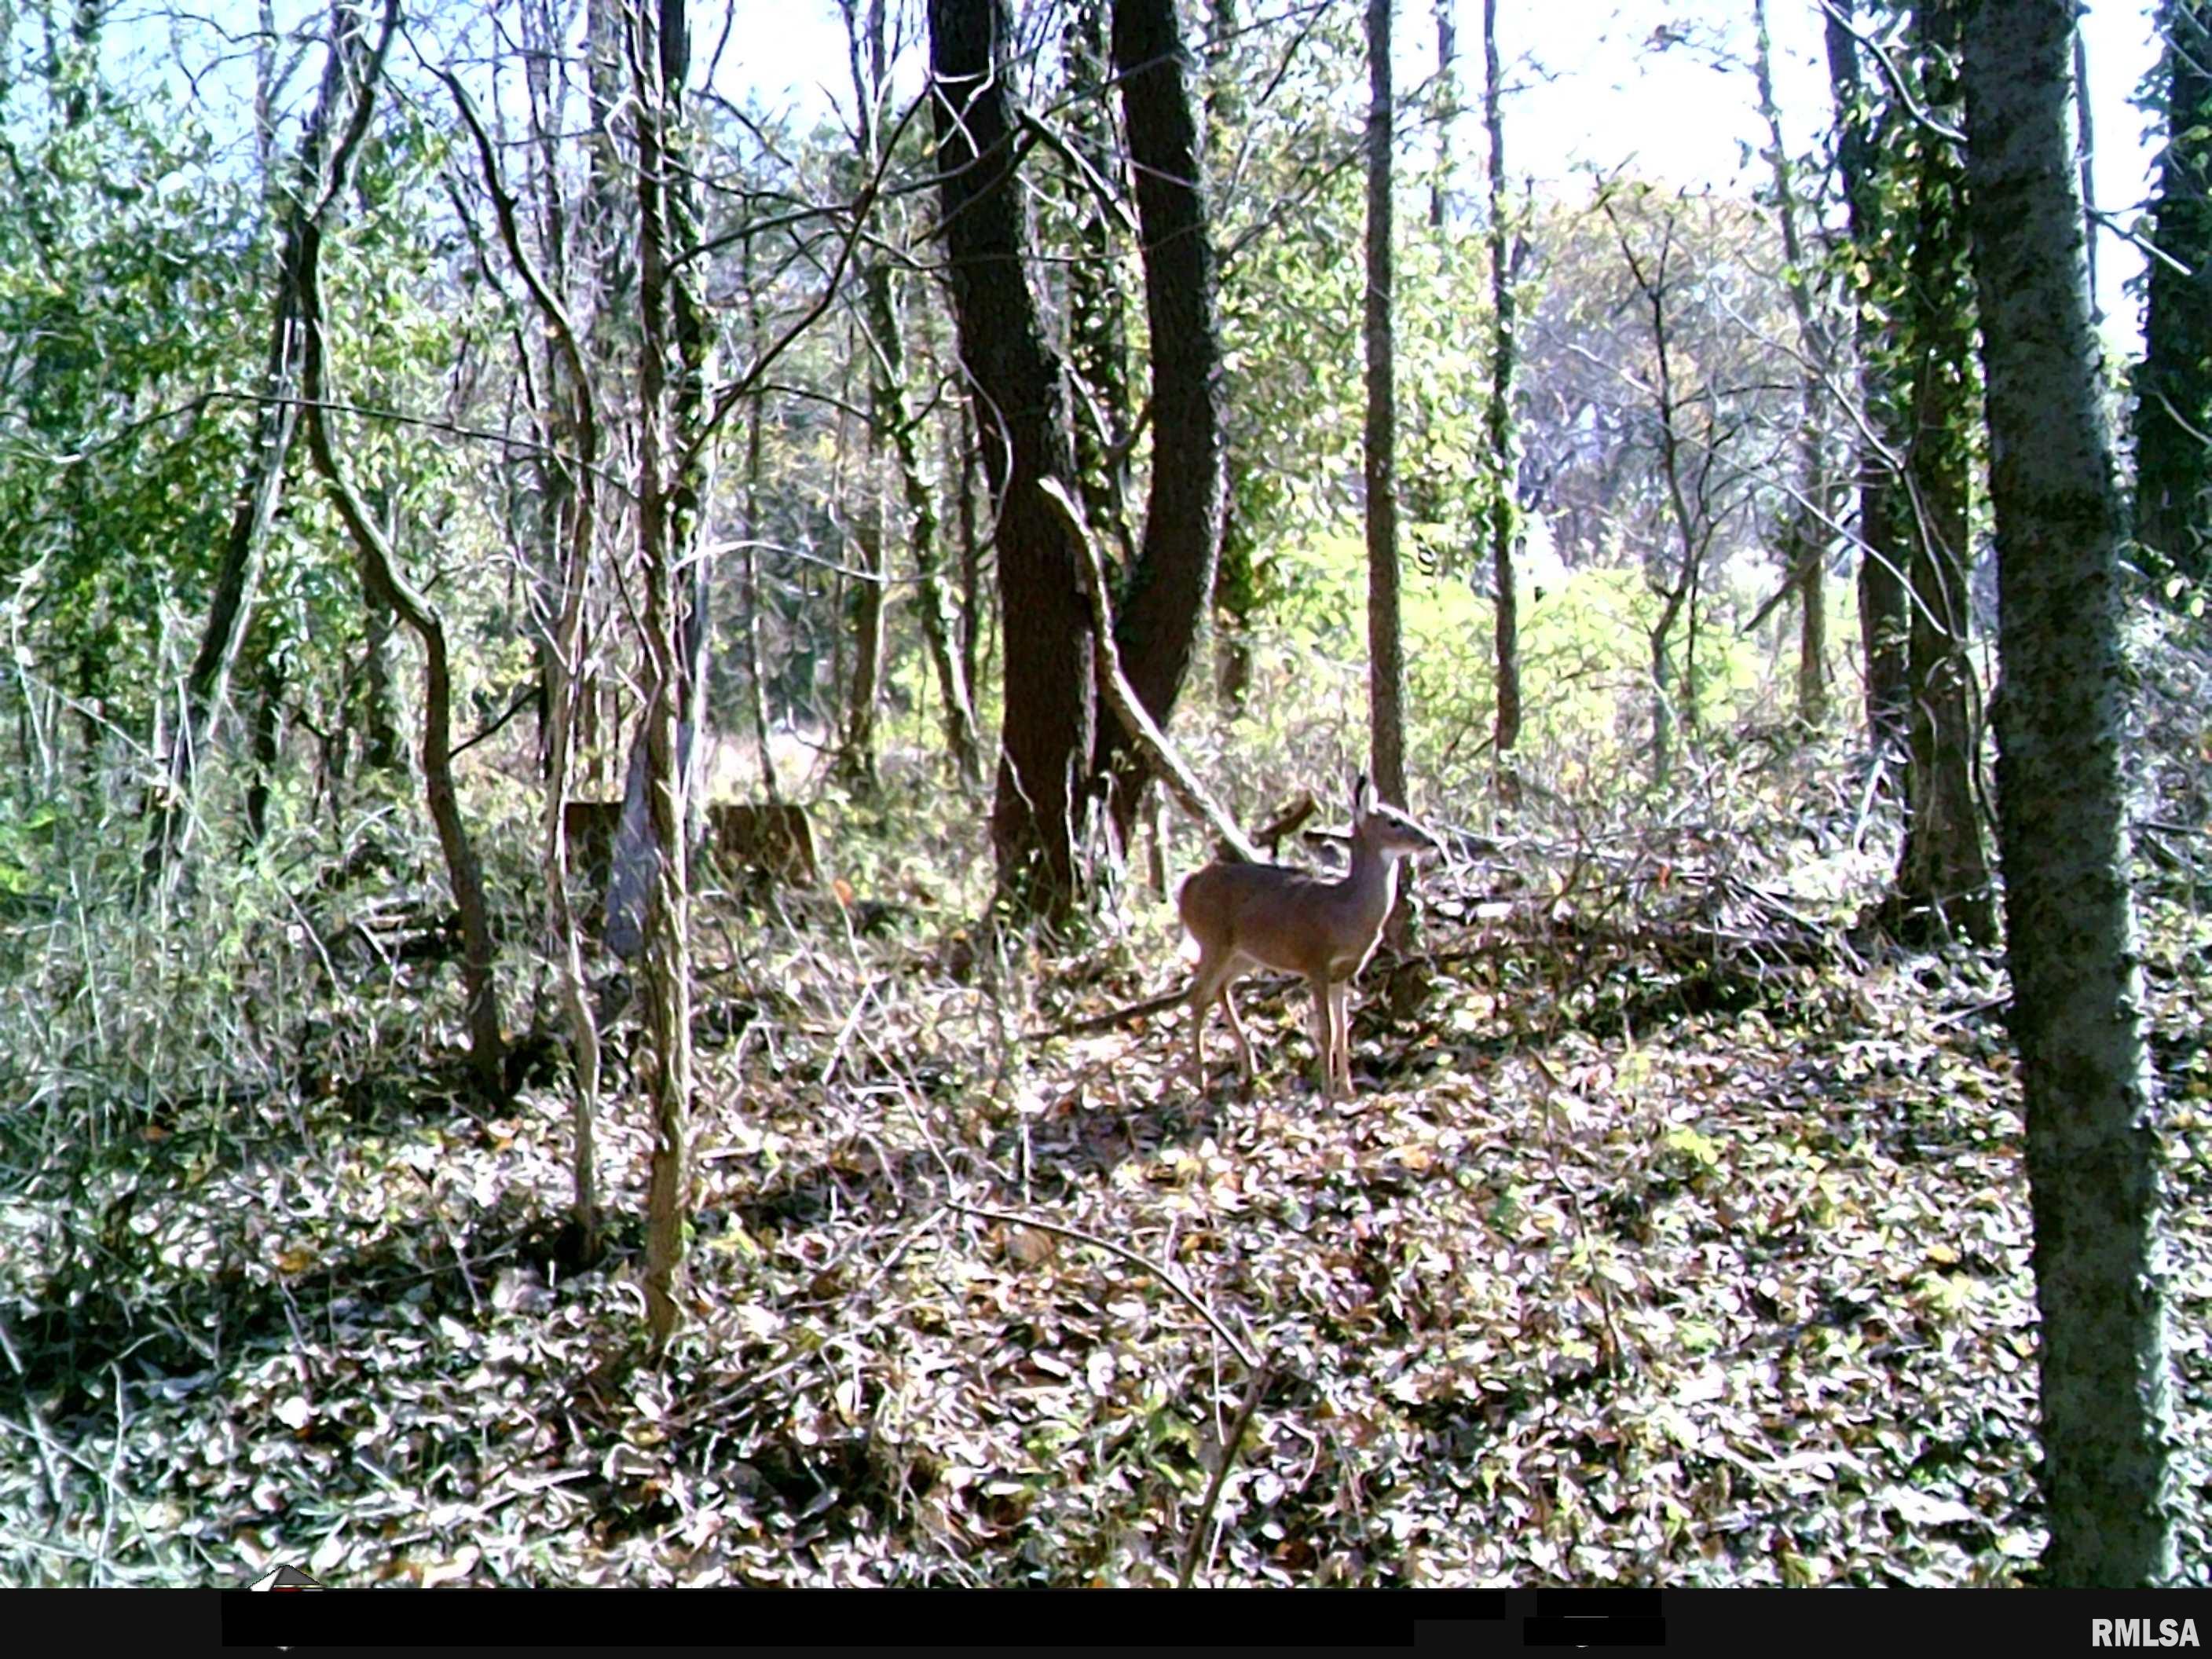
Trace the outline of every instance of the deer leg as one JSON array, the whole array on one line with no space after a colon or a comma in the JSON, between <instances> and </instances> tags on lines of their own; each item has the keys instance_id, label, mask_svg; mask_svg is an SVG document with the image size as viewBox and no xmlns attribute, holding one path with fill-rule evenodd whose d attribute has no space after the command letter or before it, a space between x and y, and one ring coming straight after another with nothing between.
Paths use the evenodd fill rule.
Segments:
<instances>
[{"instance_id":1,"label":"deer leg","mask_svg":"<svg viewBox=\"0 0 2212 1659\"><path fill-rule=\"evenodd\" d=\"M1191 1044L1188 1073L1193 1089L1202 1095L1205 1088L1203 1048L1205 1024L1218 986L1213 965L1202 957L1196 968L1187 1000L1190 1012Z\"/></svg>"},{"instance_id":2,"label":"deer leg","mask_svg":"<svg viewBox=\"0 0 2212 1659\"><path fill-rule=\"evenodd\" d=\"M1310 1030L1316 1048L1325 1098L1334 1100L1336 1078L1334 1052L1334 1035L1327 981L1319 978L1309 978L1311 997Z\"/></svg>"},{"instance_id":3,"label":"deer leg","mask_svg":"<svg viewBox=\"0 0 2212 1659\"><path fill-rule=\"evenodd\" d=\"M1192 1044L1189 1073L1193 1089L1202 1096L1205 1091L1203 1046L1205 1023L1213 1004L1218 1000L1225 1012L1243 1060L1248 1078L1251 1071L1250 1052L1230 994L1233 981L1231 960L1210 960L1202 956L1196 969L1188 998L1191 1012Z\"/></svg>"},{"instance_id":4,"label":"deer leg","mask_svg":"<svg viewBox=\"0 0 2212 1659\"><path fill-rule=\"evenodd\" d=\"M1335 1057L1346 1100L1352 1098L1355 1092L1351 1071L1348 1012L1350 981L1335 981L1329 988L1330 1022Z\"/></svg>"},{"instance_id":5,"label":"deer leg","mask_svg":"<svg viewBox=\"0 0 2212 1659\"><path fill-rule=\"evenodd\" d=\"M1220 1000L1239 1051L1244 1077L1248 1086L1255 1079L1256 1071L1247 1034L1234 1005L1233 997L1233 977L1224 982L1220 991Z\"/></svg>"}]
</instances>

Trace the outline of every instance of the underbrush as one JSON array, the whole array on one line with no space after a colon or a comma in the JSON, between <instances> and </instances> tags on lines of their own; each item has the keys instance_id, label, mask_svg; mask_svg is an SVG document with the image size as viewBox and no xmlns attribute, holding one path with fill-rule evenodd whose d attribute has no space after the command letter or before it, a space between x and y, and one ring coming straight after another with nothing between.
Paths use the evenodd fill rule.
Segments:
<instances>
[{"instance_id":1,"label":"underbrush","mask_svg":"<svg viewBox=\"0 0 2212 1659\"><path fill-rule=\"evenodd\" d=\"M981 821L911 788L826 811L842 890L704 901L697 916L699 1068L687 1324L662 1363L644 1359L639 1279L647 1141L638 1034L617 1021L599 1147L611 1253L592 1272L563 1271L569 1100L557 1061L495 1108L462 1086L456 984L428 849L395 838L359 883L297 880L345 863L306 834L145 906L70 904L9 926L0 1155L0 1322L15 1402L0 1412L0 1580L66 1583L225 1583L283 1559L330 1583L1106 1585L1212 1584L2005 1583L2032 1580L2036 1553L2034 1314L2018 1103L1997 965L1966 949L1900 955L1850 930L1889 854L1849 775L1759 738L1738 744L1671 813L1572 814L1535 788L1510 827L1461 823L1455 867L1425 877L1419 951L1371 968L1354 1003L1355 1103L1327 1105L1310 1083L1304 988L1247 982L1263 1069L1249 1097L1218 1066L1203 1098L1182 1078L1185 1014L1108 1018L1177 983L1165 905L1132 886L1112 927L1062 953L980 927ZM2149 890L2148 1003L2166 1093L2183 1555L2203 1583L2210 1504L2205 924L2191 902ZM510 1025L550 1028L517 850L507 904ZM1341 769L1312 733L1234 775L1247 822L1276 803L1266 784ZM121 890L130 847L76 842L69 891Z\"/></svg>"}]
</instances>

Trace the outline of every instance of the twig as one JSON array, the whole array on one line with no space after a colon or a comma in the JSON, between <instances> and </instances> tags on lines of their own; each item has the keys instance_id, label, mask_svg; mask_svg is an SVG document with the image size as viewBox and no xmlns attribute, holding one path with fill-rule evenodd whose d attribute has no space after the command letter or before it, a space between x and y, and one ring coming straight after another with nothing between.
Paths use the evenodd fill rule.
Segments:
<instances>
[{"instance_id":1,"label":"twig","mask_svg":"<svg viewBox=\"0 0 2212 1659\"><path fill-rule=\"evenodd\" d=\"M945 1207L969 1215L1050 1233L1096 1247L1138 1267L1148 1270L1206 1322L1243 1364L1256 1370L1261 1362L1195 1292L1185 1285L1171 1268L1127 1247L1085 1231L1031 1215L977 1206L947 1199Z\"/></svg>"},{"instance_id":2,"label":"twig","mask_svg":"<svg viewBox=\"0 0 2212 1659\"><path fill-rule=\"evenodd\" d=\"M1040 1042L1111 1029L1152 1013L1161 1012L1180 1003L1188 994L1188 985L1164 993L1144 1001L1050 1028L1021 1032L1020 1040L1026 1042Z\"/></svg>"},{"instance_id":3,"label":"twig","mask_svg":"<svg viewBox=\"0 0 2212 1659\"><path fill-rule=\"evenodd\" d=\"M1055 478L1044 478L1035 486L1061 514L1084 560L1083 578L1091 611L1100 665L1100 685L1114 711L1153 773L1186 810L1208 825L1238 860L1262 863L1257 849L1213 800L1182 760L1135 695L1122 670L1115 646L1105 572L1083 516L1065 487Z\"/></svg>"},{"instance_id":4,"label":"twig","mask_svg":"<svg viewBox=\"0 0 2212 1659\"><path fill-rule=\"evenodd\" d=\"M1564 1178L1553 1123L1553 1100L1547 1097L1543 1118L1545 1145L1557 1188L1565 1194L1577 1231L1579 1245L1591 1264L1590 1280L1595 1291L1611 1357L1610 1370L1623 1364L1625 1353L1613 1316L1612 1300L1603 1275L1595 1271L1596 1258L1591 1249L1590 1232L1577 1190ZM1525 1050L1525 1057L1534 1065L1553 1093L1564 1091L1565 1086L1538 1050L1533 1046Z\"/></svg>"},{"instance_id":5,"label":"twig","mask_svg":"<svg viewBox=\"0 0 2212 1659\"><path fill-rule=\"evenodd\" d=\"M1272 1376L1272 1365L1264 1363L1252 1370L1244 1397L1222 1446L1216 1468L1188 1540L1178 1574L1178 1589L1189 1589L1196 1567L1201 1543L1210 1530L1212 1517L1228 1473L1237 1455L1259 1401Z\"/></svg>"}]
</instances>

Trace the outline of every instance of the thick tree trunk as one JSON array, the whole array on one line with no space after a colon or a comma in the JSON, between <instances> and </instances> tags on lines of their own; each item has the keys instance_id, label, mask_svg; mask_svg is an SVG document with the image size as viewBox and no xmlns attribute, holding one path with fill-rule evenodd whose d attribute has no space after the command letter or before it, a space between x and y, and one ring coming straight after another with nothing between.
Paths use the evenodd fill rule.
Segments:
<instances>
[{"instance_id":1,"label":"thick tree trunk","mask_svg":"<svg viewBox=\"0 0 2212 1659\"><path fill-rule=\"evenodd\" d=\"M2001 817L2014 1036L2021 1052L2041 1331L2042 1473L2051 1534L2044 1565L2054 1584L2124 1587L2172 1582L2177 1570L2168 1451L2172 1432L2159 1212L2159 1139L2148 1068L2129 875L2122 745L2125 678L2119 650L2121 521L2086 292L2081 222L2069 175L2066 46L2075 9L2063 0L1978 0L1965 33L1964 78L1975 274L1979 295L1997 543L2004 686L1998 714Z\"/></svg>"},{"instance_id":2,"label":"thick tree trunk","mask_svg":"<svg viewBox=\"0 0 2212 1659\"><path fill-rule=\"evenodd\" d=\"M1907 821L1891 910L1905 934L1955 930L1980 943L1994 943L1996 934L1996 902L1973 782L1980 744L1980 693L1970 657L1971 616L1967 584L1972 468L1973 309L1961 258L1968 233L1960 201L1966 193L1963 165L1953 149L1931 144L1923 151L1909 288L1911 300L1904 320L1912 354L1911 436L1907 465L1911 507ZM1936 108L1956 109L1957 87L1948 65L1958 43L1959 0L1933 0L1917 13L1928 102Z\"/></svg>"},{"instance_id":3,"label":"thick tree trunk","mask_svg":"<svg viewBox=\"0 0 2212 1659\"><path fill-rule=\"evenodd\" d=\"M1065 370L1045 345L1027 275L1030 242L1014 175L1013 27L1006 0L930 0L929 16L938 154L954 307L988 477L996 501L1005 703L1000 760L992 827L1000 894L1014 912L1057 925L1070 921L1083 899L1074 786L1090 765L1095 721L1094 654L1077 550L1062 516L1038 490L1042 479L1073 477Z\"/></svg>"},{"instance_id":4,"label":"thick tree trunk","mask_svg":"<svg viewBox=\"0 0 2212 1659\"><path fill-rule=\"evenodd\" d=\"M1164 730L1193 661L1199 629L1213 585L1223 527L1226 487L1219 340L1215 305L1215 258L1206 214L1200 135L1173 0L1115 0L1111 52L1121 88L1143 244L1152 394L1151 487L1141 550L1119 606L1115 643L1129 682L1151 720ZM1100 722L1097 772L1109 780L1118 842L1127 844L1146 774L1120 722Z\"/></svg>"}]
</instances>

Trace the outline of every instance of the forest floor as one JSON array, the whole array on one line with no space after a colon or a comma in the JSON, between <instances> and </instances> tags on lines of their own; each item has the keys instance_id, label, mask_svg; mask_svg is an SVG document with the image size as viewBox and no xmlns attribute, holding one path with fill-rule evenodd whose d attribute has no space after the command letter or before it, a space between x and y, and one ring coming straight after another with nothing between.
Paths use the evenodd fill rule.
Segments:
<instances>
[{"instance_id":1,"label":"forest floor","mask_svg":"<svg viewBox=\"0 0 2212 1659\"><path fill-rule=\"evenodd\" d=\"M1178 983L1164 907L1079 954L1001 953L920 890L872 937L828 894L757 912L702 907L695 1207L685 1328L662 1363L644 1359L639 1273L647 1138L635 1034L620 1027L599 1135L611 1252L589 1272L559 1266L572 1145L566 1073L550 1067L495 1110L470 1103L447 1049L458 995L447 963L383 961L381 985L413 1030L333 1001L283 1033L289 1066L115 1111L85 1076L50 1077L7 1124L0 1220L0 1333L17 1386L0 1417L0 1581L207 1583L288 1560L329 1583L1141 1585L1172 1583L1194 1546L1194 1582L1216 1584L1997 1584L2032 1582L2038 1551L2035 1322L2018 1089L1995 958L1961 948L1909 956L1808 921L1824 902L1684 847L1597 878L1502 863L1425 877L1422 957L1371 969L1353 1004L1358 1099L1327 1104L1311 1085L1304 988L1245 982L1262 1075L1245 1093L1218 1022L1206 1097L1184 1079L1185 1013L1049 1036ZM2212 1583L2211 926L2185 908L2146 906L2148 1009L2161 1077L2182 1553L2196 1583ZM1257 1363L1266 1368L1248 1425L1231 1434ZM1224 1438L1235 1459L1207 1510Z\"/></svg>"}]
</instances>

